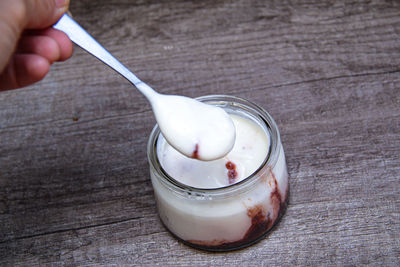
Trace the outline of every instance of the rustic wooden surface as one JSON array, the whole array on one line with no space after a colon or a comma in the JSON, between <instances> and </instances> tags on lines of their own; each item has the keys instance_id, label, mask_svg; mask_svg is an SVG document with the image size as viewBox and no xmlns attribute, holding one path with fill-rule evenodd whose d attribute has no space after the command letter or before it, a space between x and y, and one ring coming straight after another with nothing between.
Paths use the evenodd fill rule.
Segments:
<instances>
[{"instance_id":1,"label":"rustic wooden surface","mask_svg":"<svg viewBox=\"0 0 400 267\"><path fill-rule=\"evenodd\" d=\"M278 227L260 242L246 249L227 253L208 253L187 247L172 237L161 224L157 216L146 157L146 141L155 122L149 105L142 96L118 75L78 48L70 60L62 64L56 64L47 78L36 85L22 89L0 93L0 266L109 266L132 265L186 266L199 265L257 266L286 265L343 265L400 266L400 1L261 1L251 0L213 1L73 0L70 7L75 19L142 79L161 92L181 94L193 97L210 94L229 94L246 98L266 108L277 121L286 153L290 179L290 205Z\"/></svg>"}]
</instances>

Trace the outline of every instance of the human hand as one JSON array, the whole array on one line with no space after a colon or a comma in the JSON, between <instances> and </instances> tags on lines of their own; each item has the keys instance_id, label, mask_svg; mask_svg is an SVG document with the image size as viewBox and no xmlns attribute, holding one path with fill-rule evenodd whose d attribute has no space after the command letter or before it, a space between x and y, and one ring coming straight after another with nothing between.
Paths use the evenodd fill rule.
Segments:
<instances>
[{"instance_id":1,"label":"human hand","mask_svg":"<svg viewBox=\"0 0 400 267\"><path fill-rule=\"evenodd\" d=\"M43 79L48 72L52 63L56 61L62 61L68 59L72 54L73 46L71 41L66 34L50 27L67 11L69 4L69 0L0 0L0 91L17 88L29 85Z\"/></svg>"}]
</instances>

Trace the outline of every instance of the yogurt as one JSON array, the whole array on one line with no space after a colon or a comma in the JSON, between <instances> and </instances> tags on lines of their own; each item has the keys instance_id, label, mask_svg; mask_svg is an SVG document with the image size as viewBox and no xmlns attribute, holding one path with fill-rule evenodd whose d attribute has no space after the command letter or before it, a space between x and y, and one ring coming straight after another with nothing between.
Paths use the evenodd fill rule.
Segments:
<instances>
[{"instance_id":1,"label":"yogurt","mask_svg":"<svg viewBox=\"0 0 400 267\"><path fill-rule=\"evenodd\" d=\"M172 146L185 156L205 161L215 160L224 156L232 149L235 139L235 130L234 125L228 114L221 108L205 104L194 99L182 96L172 95L152 94L150 99L155 117L160 128L165 137Z\"/></svg>"},{"instance_id":2,"label":"yogurt","mask_svg":"<svg viewBox=\"0 0 400 267\"><path fill-rule=\"evenodd\" d=\"M264 131L258 124L242 116L231 114L230 116L234 124L236 131L236 139L232 150L224 157L220 159L212 161L200 161L186 157L174 149L161 134L157 147L157 154L162 167L170 176L181 183L192 187L201 188L218 188L227 186L238 182L251 175L262 163L266 157L270 146L268 133Z\"/></svg>"},{"instance_id":3,"label":"yogurt","mask_svg":"<svg viewBox=\"0 0 400 267\"><path fill-rule=\"evenodd\" d=\"M237 249L254 243L267 233L277 222L285 210L288 194L288 176L283 148L280 140L279 133L275 123L268 113L257 106L243 99L227 96L208 96L199 99L212 105L219 105L230 115L236 130L236 139L232 150L224 158L207 162L203 162L185 157L168 144L156 126L150 137L148 145L148 151L151 178L161 221L172 234L187 244L202 249L220 251Z\"/></svg>"}]
</instances>

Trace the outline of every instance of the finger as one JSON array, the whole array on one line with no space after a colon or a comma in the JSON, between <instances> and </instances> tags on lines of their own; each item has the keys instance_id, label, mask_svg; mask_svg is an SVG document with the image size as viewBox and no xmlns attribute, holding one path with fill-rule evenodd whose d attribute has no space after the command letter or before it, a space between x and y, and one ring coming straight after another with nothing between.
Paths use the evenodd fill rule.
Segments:
<instances>
[{"instance_id":1,"label":"finger","mask_svg":"<svg viewBox=\"0 0 400 267\"><path fill-rule=\"evenodd\" d=\"M62 15L68 10L70 0L23 0L26 8L25 12L25 16L24 20L26 28L31 29L46 28L52 25L57 22Z\"/></svg>"},{"instance_id":2,"label":"finger","mask_svg":"<svg viewBox=\"0 0 400 267\"><path fill-rule=\"evenodd\" d=\"M57 44L58 45L60 54L59 53L59 58L56 59L56 61L63 61L71 57L73 53L73 46L72 42L67 35L63 32L58 30L51 27L43 30L26 30L23 35L24 36L44 36L52 38Z\"/></svg>"},{"instance_id":3,"label":"finger","mask_svg":"<svg viewBox=\"0 0 400 267\"><path fill-rule=\"evenodd\" d=\"M43 29L40 34L50 37L55 40L59 47L60 53L59 57L56 61L63 61L71 57L73 53L73 46L72 42L67 35L63 32L53 28L49 28L44 30Z\"/></svg>"},{"instance_id":4,"label":"finger","mask_svg":"<svg viewBox=\"0 0 400 267\"><path fill-rule=\"evenodd\" d=\"M38 55L26 54L17 54L12 57L9 63L5 69L0 75L0 90L6 90L13 89L29 85L34 83L43 79L48 72L50 68L50 63L44 58Z\"/></svg>"},{"instance_id":5,"label":"finger","mask_svg":"<svg viewBox=\"0 0 400 267\"><path fill-rule=\"evenodd\" d=\"M23 36L19 42L17 49L17 54L35 54L45 58L51 63L58 60L60 57L60 48L57 42L52 38L47 36L38 35L34 36Z\"/></svg>"}]
</instances>

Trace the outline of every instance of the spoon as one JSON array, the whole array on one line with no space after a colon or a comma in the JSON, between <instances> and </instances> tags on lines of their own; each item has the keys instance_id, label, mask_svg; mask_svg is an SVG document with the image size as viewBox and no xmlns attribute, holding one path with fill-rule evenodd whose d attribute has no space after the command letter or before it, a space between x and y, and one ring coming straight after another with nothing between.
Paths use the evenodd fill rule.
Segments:
<instances>
[{"instance_id":1,"label":"spoon","mask_svg":"<svg viewBox=\"0 0 400 267\"><path fill-rule=\"evenodd\" d=\"M147 99L150 103L157 122L163 135L170 145L180 152L188 157L206 161L214 160L225 156L233 147L235 139L235 127L229 115L221 108L203 103L188 97L173 95L166 95L158 93L138 78L104 48L76 22L67 14L64 14L58 22L53 27L66 33L73 42L97 58L120 74L135 86Z\"/></svg>"}]
</instances>

